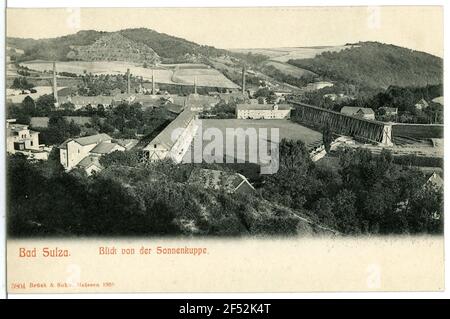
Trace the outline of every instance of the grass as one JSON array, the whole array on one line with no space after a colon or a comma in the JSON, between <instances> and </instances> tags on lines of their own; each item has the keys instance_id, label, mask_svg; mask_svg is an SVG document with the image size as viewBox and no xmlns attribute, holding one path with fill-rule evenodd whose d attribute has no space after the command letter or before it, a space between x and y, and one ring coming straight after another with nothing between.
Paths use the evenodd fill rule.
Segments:
<instances>
[{"instance_id":1,"label":"grass","mask_svg":"<svg viewBox=\"0 0 450 319\"><path fill-rule=\"evenodd\" d=\"M289 75L295 77L302 77L306 75L312 75L316 74L312 72L289 64L277 61L267 61L266 64L267 65L274 67L279 71L285 74L285 75Z\"/></svg>"},{"instance_id":2,"label":"grass","mask_svg":"<svg viewBox=\"0 0 450 319\"><path fill-rule=\"evenodd\" d=\"M238 88L238 86L227 78L220 72L214 69L208 69L206 65L198 64L188 64L186 65L180 64L178 65L162 65L154 70L155 81L158 83L168 84L189 85L193 85L194 80L194 76L197 76L197 85L211 87ZM66 62L57 62L57 72L68 72L81 75L85 72L96 74L125 74L128 68L134 76L141 76L145 79L152 80L152 69L148 68L144 68L133 63L116 61L97 61L93 62L81 61L68 61ZM34 70L42 72L52 70L52 61L31 61L20 64ZM178 70L174 74L175 66L178 66Z\"/></svg>"},{"instance_id":3,"label":"grass","mask_svg":"<svg viewBox=\"0 0 450 319\"><path fill-rule=\"evenodd\" d=\"M249 138L245 136L245 146L241 149L236 147L237 141L235 136L232 131L227 133L227 129L234 129L241 128L245 130L253 127L259 135L263 131L260 129L266 129L268 140L272 139L271 128L279 128L279 140L284 139L301 140L307 145L312 144L322 139L322 134L288 120L255 120L221 119L202 119L202 127L203 133L204 135L208 129L216 129L212 134L215 136L210 139L205 139L205 135L203 137L203 149L208 145L212 146L214 142L210 142L216 137L216 132L220 132L222 135L221 141L223 142L222 151L225 157L236 158L249 161L250 157ZM226 148L226 142L234 138L235 148L230 150ZM199 130L195 138L195 139L199 139ZM189 154L187 154L184 160L188 160ZM268 143L267 147L269 148L270 144Z\"/></svg>"}]
</instances>

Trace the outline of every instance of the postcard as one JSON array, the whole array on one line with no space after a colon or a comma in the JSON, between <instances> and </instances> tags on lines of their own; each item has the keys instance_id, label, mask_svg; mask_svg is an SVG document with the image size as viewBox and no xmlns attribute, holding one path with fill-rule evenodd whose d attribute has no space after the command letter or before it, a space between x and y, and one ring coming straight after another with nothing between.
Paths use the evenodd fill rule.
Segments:
<instances>
[{"instance_id":1,"label":"postcard","mask_svg":"<svg viewBox=\"0 0 450 319\"><path fill-rule=\"evenodd\" d=\"M444 287L444 189L443 6L304 7L133 8L6 8L5 155L6 159L7 289L10 294L56 293L253 292L443 291Z\"/></svg>"}]
</instances>

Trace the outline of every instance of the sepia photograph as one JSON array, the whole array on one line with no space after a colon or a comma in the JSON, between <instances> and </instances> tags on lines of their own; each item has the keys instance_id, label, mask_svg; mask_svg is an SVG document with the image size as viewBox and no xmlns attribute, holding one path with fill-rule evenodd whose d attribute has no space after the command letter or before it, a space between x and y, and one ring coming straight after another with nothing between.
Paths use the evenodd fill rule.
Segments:
<instances>
[{"instance_id":1,"label":"sepia photograph","mask_svg":"<svg viewBox=\"0 0 450 319\"><path fill-rule=\"evenodd\" d=\"M185 8L7 8L5 50L6 233L12 273L26 272L25 260L73 258L74 246L95 239L95 256L145 254L147 248L138 243L132 252L114 245L120 241L152 240L151 254L182 258L188 255L206 259L214 252L210 245L266 245L282 253L283 242L325 241L327 249L342 242L360 244L373 237L386 244L399 237L412 254L419 239L436 240L437 284L430 289L443 289L444 171L443 7L439 6L325 6L317 7ZM23 292L20 279L7 289ZM242 290L264 290L264 286L250 285ZM199 290L224 290L228 288L199 286ZM276 262L269 254L267 267ZM57 289L47 282L42 289ZM348 289L362 289L349 283ZM188 245L192 240L203 245ZM156 244L168 240L171 245ZM323 285L316 290L329 290ZM107 290L105 285L95 288Z\"/></svg>"}]
</instances>

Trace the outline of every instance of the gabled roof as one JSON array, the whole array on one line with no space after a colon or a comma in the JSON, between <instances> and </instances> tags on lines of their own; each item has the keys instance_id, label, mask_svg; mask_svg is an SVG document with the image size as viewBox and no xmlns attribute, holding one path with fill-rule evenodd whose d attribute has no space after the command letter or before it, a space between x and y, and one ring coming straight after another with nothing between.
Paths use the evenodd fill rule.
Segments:
<instances>
[{"instance_id":1,"label":"gabled roof","mask_svg":"<svg viewBox=\"0 0 450 319\"><path fill-rule=\"evenodd\" d=\"M443 96L439 96L441 97L437 97L432 100L432 102L442 104L440 105L444 105L444 100Z\"/></svg>"},{"instance_id":2,"label":"gabled roof","mask_svg":"<svg viewBox=\"0 0 450 319\"><path fill-rule=\"evenodd\" d=\"M195 113L189 110L185 110L179 115L156 136L143 150L150 150L154 148L150 146L155 144L164 146L166 149L170 150L175 143L172 139L172 132L180 128L186 128L189 124L195 117Z\"/></svg>"},{"instance_id":3,"label":"gabled roof","mask_svg":"<svg viewBox=\"0 0 450 319\"><path fill-rule=\"evenodd\" d=\"M98 166L96 167L102 168L102 167L99 161L99 156L89 155L84 158L84 159L80 161L77 165L78 166L85 169L93 165Z\"/></svg>"},{"instance_id":4,"label":"gabled roof","mask_svg":"<svg viewBox=\"0 0 450 319\"><path fill-rule=\"evenodd\" d=\"M121 146L117 144L109 142L101 142L90 151L91 153L102 154L107 154L111 153L116 146Z\"/></svg>"},{"instance_id":5,"label":"gabled roof","mask_svg":"<svg viewBox=\"0 0 450 319\"><path fill-rule=\"evenodd\" d=\"M112 139L109 135L102 133L100 134L99 134L83 137L73 139L73 138L68 139L62 143L59 147L61 149L66 149L67 145L70 141L74 141L81 145L86 146L84 145L96 144L100 143L104 141L109 141Z\"/></svg>"},{"instance_id":6,"label":"gabled roof","mask_svg":"<svg viewBox=\"0 0 450 319\"><path fill-rule=\"evenodd\" d=\"M355 107L348 106L344 106L341 110L342 115L343 114L352 115L359 113L368 114L374 114L374 113L373 109L369 108Z\"/></svg>"},{"instance_id":7,"label":"gabled roof","mask_svg":"<svg viewBox=\"0 0 450 319\"><path fill-rule=\"evenodd\" d=\"M202 186L207 189L223 190L231 193L235 191L243 182L248 184L253 190L253 187L244 176L238 173L227 172L218 170L210 169L194 169L191 174L188 180L188 183L196 185Z\"/></svg>"},{"instance_id":8,"label":"gabled roof","mask_svg":"<svg viewBox=\"0 0 450 319\"><path fill-rule=\"evenodd\" d=\"M427 106L429 105L427 101L423 98L417 102L416 105L422 105Z\"/></svg>"}]
</instances>

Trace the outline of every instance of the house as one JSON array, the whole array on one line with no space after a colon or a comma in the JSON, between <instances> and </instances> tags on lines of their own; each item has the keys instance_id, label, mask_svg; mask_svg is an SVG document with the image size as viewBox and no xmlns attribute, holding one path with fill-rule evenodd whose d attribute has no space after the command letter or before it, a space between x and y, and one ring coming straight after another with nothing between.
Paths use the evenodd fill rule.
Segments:
<instances>
[{"instance_id":1,"label":"house","mask_svg":"<svg viewBox=\"0 0 450 319\"><path fill-rule=\"evenodd\" d=\"M238 173L234 173L217 170L209 169L194 169L191 174L187 182L192 185L196 185L203 188L213 190L223 191L227 193L238 193L244 195L256 192L256 190L250 183L245 176Z\"/></svg>"},{"instance_id":2,"label":"house","mask_svg":"<svg viewBox=\"0 0 450 319\"><path fill-rule=\"evenodd\" d=\"M308 83L306 87L306 91L313 91L322 89L326 87L332 87L334 84L330 82L324 81L317 81L319 82Z\"/></svg>"},{"instance_id":3,"label":"house","mask_svg":"<svg viewBox=\"0 0 450 319\"><path fill-rule=\"evenodd\" d=\"M233 103L231 102L241 103L245 103L247 102L249 98L247 93L237 92L231 92L229 93L219 93L218 96L220 100L226 104Z\"/></svg>"},{"instance_id":4,"label":"house","mask_svg":"<svg viewBox=\"0 0 450 319\"><path fill-rule=\"evenodd\" d=\"M435 172L433 172L428 178L424 185L423 184L423 188L430 186L435 189L438 190L443 189L444 183L444 182L441 176Z\"/></svg>"},{"instance_id":5,"label":"house","mask_svg":"<svg viewBox=\"0 0 450 319\"><path fill-rule=\"evenodd\" d=\"M20 124L16 123L16 119L10 119L6 121L6 149L8 153L13 154L20 153L26 156L31 159L36 159L47 160L50 152L52 148L48 148L43 145L39 144L39 132L33 131L28 128L28 125Z\"/></svg>"},{"instance_id":6,"label":"house","mask_svg":"<svg viewBox=\"0 0 450 319\"><path fill-rule=\"evenodd\" d=\"M71 138L65 141L58 147L60 150L60 162L67 171L77 167L84 168L87 173L90 174L92 170L98 171L101 167L97 161L94 161L94 157L100 158L101 156L117 151L125 151L126 147L118 143L113 142L111 137L108 135L103 133L99 134L77 138ZM95 168L91 167L95 165Z\"/></svg>"},{"instance_id":7,"label":"house","mask_svg":"<svg viewBox=\"0 0 450 319\"><path fill-rule=\"evenodd\" d=\"M345 106L341 109L341 113L347 115L353 116L355 117L359 117L370 120L375 120L375 114L372 108L353 107L349 106Z\"/></svg>"},{"instance_id":8,"label":"house","mask_svg":"<svg viewBox=\"0 0 450 319\"><path fill-rule=\"evenodd\" d=\"M172 159L175 163L180 163L184 155L187 151L197 131L198 127L195 122L196 117L196 113L189 110L184 110L155 137L147 146L143 148L144 153L148 160L153 161L162 160L168 158Z\"/></svg>"},{"instance_id":9,"label":"house","mask_svg":"<svg viewBox=\"0 0 450 319\"><path fill-rule=\"evenodd\" d=\"M217 97L205 95L194 94L190 94L187 98L185 102L185 107L190 110L193 111L198 111L209 110L219 103L219 98Z\"/></svg>"},{"instance_id":10,"label":"house","mask_svg":"<svg viewBox=\"0 0 450 319\"><path fill-rule=\"evenodd\" d=\"M75 109L79 109L87 106L90 105L93 107L97 107L98 105L102 105L106 107L112 105L112 97L110 96L82 96L77 95L73 96L69 96L61 97L59 99L59 105L61 105L65 103L70 103L74 104Z\"/></svg>"},{"instance_id":11,"label":"house","mask_svg":"<svg viewBox=\"0 0 450 319\"><path fill-rule=\"evenodd\" d=\"M239 119L285 119L290 118L291 108L290 104L238 104L236 107L236 118Z\"/></svg>"},{"instance_id":12,"label":"house","mask_svg":"<svg viewBox=\"0 0 450 319\"><path fill-rule=\"evenodd\" d=\"M112 97L112 104L115 105L123 103L127 103L129 104L134 103L136 99L136 95L135 94L127 93L120 93L122 94L117 94Z\"/></svg>"},{"instance_id":13,"label":"house","mask_svg":"<svg viewBox=\"0 0 450 319\"><path fill-rule=\"evenodd\" d=\"M437 97L431 100L433 101L431 102L439 104L442 106L444 105L444 100L443 96L439 96L441 97Z\"/></svg>"},{"instance_id":14,"label":"house","mask_svg":"<svg viewBox=\"0 0 450 319\"><path fill-rule=\"evenodd\" d=\"M421 111L419 110L423 110L427 108L428 108L429 105L428 102L424 99L423 98L415 104L415 109Z\"/></svg>"},{"instance_id":15,"label":"house","mask_svg":"<svg viewBox=\"0 0 450 319\"><path fill-rule=\"evenodd\" d=\"M398 108L390 107L380 107L379 109L383 111L384 111L384 115L391 116L397 116L398 114Z\"/></svg>"}]
</instances>

